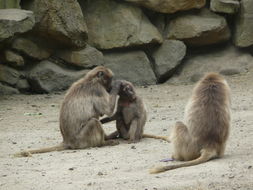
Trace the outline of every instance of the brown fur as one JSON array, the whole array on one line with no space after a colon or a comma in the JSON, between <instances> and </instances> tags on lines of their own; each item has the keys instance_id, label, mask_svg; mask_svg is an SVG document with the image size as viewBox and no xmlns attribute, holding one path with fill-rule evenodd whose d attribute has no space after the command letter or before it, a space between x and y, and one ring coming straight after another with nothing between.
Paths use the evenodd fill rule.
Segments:
<instances>
[{"instance_id":1,"label":"brown fur","mask_svg":"<svg viewBox=\"0 0 253 190\"><path fill-rule=\"evenodd\" d=\"M35 153L42 153L52 151L70 149L82 149L90 147L119 144L115 141L109 140L105 142L105 134L101 124L99 120L99 117L105 114L109 116L113 114L114 109L118 92L120 87L120 82L117 83L111 88L111 84L113 76L112 71L102 66L98 66L92 70L87 73L86 76L82 78L76 82L70 87L65 96L60 110L60 128L63 139L63 143L57 146L53 147L35 150L26 151L16 154L16 156L29 156ZM107 92L112 89L110 93Z\"/></svg>"},{"instance_id":2,"label":"brown fur","mask_svg":"<svg viewBox=\"0 0 253 190\"><path fill-rule=\"evenodd\" d=\"M168 137L157 136L153 135L143 134L144 126L146 122L147 114L144 104L142 100L136 93L133 84L127 81L121 81L121 88L119 92L119 97L117 110L114 116L110 118L106 118L101 120L101 123L106 123L111 121L116 120L116 125L117 131L114 132L108 136L107 135L107 139L124 138L122 139L128 140L131 142L137 142L142 138L146 137L147 138L151 138L162 139L168 141Z\"/></svg>"},{"instance_id":3,"label":"brown fur","mask_svg":"<svg viewBox=\"0 0 253 190\"><path fill-rule=\"evenodd\" d=\"M222 157L224 153L227 139L228 139L230 124L230 90L228 85L224 78L218 74L214 73L208 73L199 81L193 91L193 94L186 107L185 112L185 124L182 122L177 122L171 134L171 140L174 147L174 153L172 157L176 160L187 161L187 162L180 164L155 168L150 171L150 173L157 173L182 167L190 166L202 163L214 158Z\"/></svg>"}]
</instances>

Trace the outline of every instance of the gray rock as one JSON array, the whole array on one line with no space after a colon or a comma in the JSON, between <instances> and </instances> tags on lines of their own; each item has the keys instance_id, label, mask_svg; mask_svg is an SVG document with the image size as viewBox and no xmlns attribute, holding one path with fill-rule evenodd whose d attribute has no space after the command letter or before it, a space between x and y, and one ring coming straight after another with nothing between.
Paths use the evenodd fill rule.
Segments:
<instances>
[{"instance_id":1,"label":"gray rock","mask_svg":"<svg viewBox=\"0 0 253 190\"><path fill-rule=\"evenodd\" d=\"M104 64L104 61L103 54L95 48L91 47L92 46L87 45L85 49L77 50L66 50L58 51L56 55L60 58L67 62L76 66L82 67L85 68L90 68Z\"/></svg>"},{"instance_id":2,"label":"gray rock","mask_svg":"<svg viewBox=\"0 0 253 190\"><path fill-rule=\"evenodd\" d=\"M0 42L4 40L13 36L17 33L23 33L28 31L32 29L35 23L35 19L32 11L29 11L17 9L0 9Z\"/></svg>"},{"instance_id":3,"label":"gray rock","mask_svg":"<svg viewBox=\"0 0 253 190\"><path fill-rule=\"evenodd\" d=\"M99 49L107 49L128 47L132 46L136 46L153 43L161 43L163 39L161 35L156 28L152 25L148 19L143 13L141 9L126 3L121 3L116 1L108 0L87 0L82 6L84 10L85 17L86 19L89 32L89 43L93 46Z\"/></svg>"},{"instance_id":4,"label":"gray rock","mask_svg":"<svg viewBox=\"0 0 253 190\"><path fill-rule=\"evenodd\" d=\"M24 66L25 62L24 64L24 60L23 57L10 50L6 50L4 53L4 61L11 65L15 67L20 67Z\"/></svg>"},{"instance_id":5,"label":"gray rock","mask_svg":"<svg viewBox=\"0 0 253 190\"><path fill-rule=\"evenodd\" d=\"M154 62L154 64L155 72L159 82L162 82L169 78L173 73L174 69L180 64L186 53L186 47L183 42L176 40L165 40L164 42L152 55Z\"/></svg>"},{"instance_id":6,"label":"gray rock","mask_svg":"<svg viewBox=\"0 0 253 190\"><path fill-rule=\"evenodd\" d=\"M51 92L64 90L68 88L72 83L85 75L88 71L89 70L75 71L71 71L63 68L49 61L46 60L41 62L32 69L28 75L27 79L29 83L31 86L32 91L39 93L49 93Z\"/></svg>"},{"instance_id":7,"label":"gray rock","mask_svg":"<svg viewBox=\"0 0 253 190\"><path fill-rule=\"evenodd\" d=\"M203 9L198 13L191 13L177 17L170 22L168 31L168 39L174 39L183 40L187 45L194 46L199 46L215 44L230 40L230 31L226 21L223 17L211 12L207 9Z\"/></svg>"},{"instance_id":8,"label":"gray rock","mask_svg":"<svg viewBox=\"0 0 253 190\"><path fill-rule=\"evenodd\" d=\"M53 41L53 42L62 44L63 46L78 47L85 47L86 42L87 38L87 29L86 24L83 17L82 11L77 1L78 0L49 0L51 1L45 0L35 0L33 1L22 1L23 8L33 11L35 15L36 23L34 30L35 32L46 39L50 42Z\"/></svg>"},{"instance_id":9,"label":"gray rock","mask_svg":"<svg viewBox=\"0 0 253 190\"><path fill-rule=\"evenodd\" d=\"M126 1L135 3L149 9L153 10L157 12L166 13L174 13L178 11L188 10L190 9L197 8L201 8L205 5L206 1L204 0L124 0Z\"/></svg>"},{"instance_id":10,"label":"gray rock","mask_svg":"<svg viewBox=\"0 0 253 190\"><path fill-rule=\"evenodd\" d=\"M18 38L14 40L11 46L12 46L12 48L34 59L40 60L47 59L50 55L50 51L44 49L39 46L39 45L28 39L22 38Z\"/></svg>"},{"instance_id":11,"label":"gray rock","mask_svg":"<svg viewBox=\"0 0 253 190\"><path fill-rule=\"evenodd\" d=\"M253 45L253 5L253 1L251 0L244 0L239 2L242 4L238 15L236 20L237 20L236 24L235 29L234 41L236 46L241 47L247 47Z\"/></svg>"},{"instance_id":12,"label":"gray rock","mask_svg":"<svg viewBox=\"0 0 253 190\"><path fill-rule=\"evenodd\" d=\"M1 83L0 84L0 95L8 95L15 94L19 94L19 91L15 88L5 85Z\"/></svg>"},{"instance_id":13,"label":"gray rock","mask_svg":"<svg viewBox=\"0 0 253 190\"><path fill-rule=\"evenodd\" d=\"M129 51L131 52L117 53L108 53L104 55L105 59L105 66L109 68L114 72L115 76L115 78L128 80L136 85L142 85L155 84L156 82L156 78L152 69L149 61L145 53L141 51Z\"/></svg>"},{"instance_id":14,"label":"gray rock","mask_svg":"<svg viewBox=\"0 0 253 190\"><path fill-rule=\"evenodd\" d=\"M211 0L210 3L210 9L215 12L231 14L234 14L239 10L240 6L240 2L237 0Z\"/></svg>"},{"instance_id":15,"label":"gray rock","mask_svg":"<svg viewBox=\"0 0 253 190\"><path fill-rule=\"evenodd\" d=\"M217 48L213 51L208 51L208 53L202 53L194 54L185 61L184 66L181 71L179 75L171 78L167 83L189 83L198 81L202 77L205 72L216 72L220 73L224 75L231 75L248 72L248 70L253 69L253 56L248 53L239 50L232 46L231 47L221 48Z\"/></svg>"},{"instance_id":16,"label":"gray rock","mask_svg":"<svg viewBox=\"0 0 253 190\"><path fill-rule=\"evenodd\" d=\"M0 82L3 82L13 86L14 85L17 83L20 77L20 73L16 70L7 66L0 64Z\"/></svg>"},{"instance_id":17,"label":"gray rock","mask_svg":"<svg viewBox=\"0 0 253 190\"><path fill-rule=\"evenodd\" d=\"M17 82L16 87L17 88L22 92L22 91L26 91L30 89L30 86L27 80L25 79L21 79Z\"/></svg>"}]
</instances>

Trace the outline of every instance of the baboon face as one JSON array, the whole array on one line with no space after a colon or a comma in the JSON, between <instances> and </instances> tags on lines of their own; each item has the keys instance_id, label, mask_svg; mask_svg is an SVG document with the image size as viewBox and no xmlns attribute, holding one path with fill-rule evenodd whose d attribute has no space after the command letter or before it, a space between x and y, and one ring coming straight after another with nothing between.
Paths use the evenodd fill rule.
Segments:
<instances>
[{"instance_id":1,"label":"baboon face","mask_svg":"<svg viewBox=\"0 0 253 190\"><path fill-rule=\"evenodd\" d=\"M106 72L106 70L104 71L99 71L97 72L97 76L101 84L105 87L108 92L111 90L112 86L112 80L113 76L110 72Z\"/></svg>"},{"instance_id":2,"label":"baboon face","mask_svg":"<svg viewBox=\"0 0 253 190\"><path fill-rule=\"evenodd\" d=\"M120 89L119 96L125 99L132 101L136 99L136 94L133 86L130 82L124 81L122 81L121 87Z\"/></svg>"}]
</instances>

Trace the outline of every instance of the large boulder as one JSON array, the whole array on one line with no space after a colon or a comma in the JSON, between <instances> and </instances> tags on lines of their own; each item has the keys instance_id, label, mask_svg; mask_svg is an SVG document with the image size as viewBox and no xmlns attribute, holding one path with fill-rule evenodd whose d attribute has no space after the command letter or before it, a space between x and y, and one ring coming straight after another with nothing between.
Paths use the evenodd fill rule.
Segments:
<instances>
[{"instance_id":1,"label":"large boulder","mask_svg":"<svg viewBox=\"0 0 253 190\"><path fill-rule=\"evenodd\" d=\"M215 12L231 14L235 14L239 9L240 5L240 2L237 0L211 0L210 3L210 9Z\"/></svg>"},{"instance_id":2,"label":"large boulder","mask_svg":"<svg viewBox=\"0 0 253 190\"><path fill-rule=\"evenodd\" d=\"M17 9L0 9L0 42L4 40L13 36L17 33L23 33L28 31L32 29L35 23L35 19L32 11L29 11Z\"/></svg>"},{"instance_id":3,"label":"large boulder","mask_svg":"<svg viewBox=\"0 0 253 190\"><path fill-rule=\"evenodd\" d=\"M124 3L111 0L88 0L82 2L81 6L82 5L87 23L88 28L89 32L89 43L93 46L99 49L104 49L121 48L126 47L143 45L153 43L162 43L162 37L158 31L150 22L146 16L145 16L140 8Z\"/></svg>"},{"instance_id":4,"label":"large boulder","mask_svg":"<svg viewBox=\"0 0 253 190\"><path fill-rule=\"evenodd\" d=\"M0 84L0 95L8 95L15 94L19 94L19 91L17 89L7 85L2 84L1 82Z\"/></svg>"},{"instance_id":5,"label":"large boulder","mask_svg":"<svg viewBox=\"0 0 253 190\"><path fill-rule=\"evenodd\" d=\"M25 63L23 57L16 53L10 50L6 50L5 52L4 50L4 62L5 62L11 65L12 66L16 67L20 67L24 66Z\"/></svg>"},{"instance_id":6,"label":"large boulder","mask_svg":"<svg viewBox=\"0 0 253 190\"><path fill-rule=\"evenodd\" d=\"M27 80L25 79L20 79L17 83L15 87L18 89L19 89L20 92L25 92L29 90L30 90L30 86Z\"/></svg>"},{"instance_id":7,"label":"large boulder","mask_svg":"<svg viewBox=\"0 0 253 190\"><path fill-rule=\"evenodd\" d=\"M42 36L50 42L51 40L57 44L59 43L65 46L72 47L84 47L86 43L87 37L87 29L86 24L83 17L82 11L77 1L78 0L49 0L51 1L45 0L33 0L29 1L23 1L22 5L24 9L32 10L35 14L36 24L34 28L34 31L41 36Z\"/></svg>"},{"instance_id":8,"label":"large boulder","mask_svg":"<svg viewBox=\"0 0 253 190\"><path fill-rule=\"evenodd\" d=\"M114 72L115 76L115 78L120 79L124 79L129 81L137 85L142 85L155 84L156 82L156 78L150 64L149 60L146 55L143 51L131 51L129 52L107 53L104 55L105 59L105 66L109 68Z\"/></svg>"},{"instance_id":9,"label":"large boulder","mask_svg":"<svg viewBox=\"0 0 253 190\"><path fill-rule=\"evenodd\" d=\"M180 16L179 16L172 20L170 22L168 30L168 39L176 39L184 41L188 45L193 46L197 46L210 45L220 43L229 40L231 34L226 21L225 18L209 11L210 10L204 9L197 13L190 13Z\"/></svg>"},{"instance_id":10,"label":"large boulder","mask_svg":"<svg viewBox=\"0 0 253 190\"><path fill-rule=\"evenodd\" d=\"M0 82L1 82L14 86L18 81L21 75L18 71L14 69L4 65L0 64Z\"/></svg>"},{"instance_id":11,"label":"large boulder","mask_svg":"<svg viewBox=\"0 0 253 190\"><path fill-rule=\"evenodd\" d=\"M88 71L89 70L75 71L71 71L61 67L49 61L45 60L36 65L28 74L27 79L28 77L28 81L31 86L31 90L37 93L49 93L51 92L64 90L68 88L72 83L85 75Z\"/></svg>"},{"instance_id":12,"label":"large boulder","mask_svg":"<svg viewBox=\"0 0 253 190\"><path fill-rule=\"evenodd\" d=\"M236 21L237 19L235 30L234 41L236 46L241 47L247 47L253 45L253 1L251 0L244 0L239 2L242 4L238 15Z\"/></svg>"},{"instance_id":13,"label":"large boulder","mask_svg":"<svg viewBox=\"0 0 253 190\"><path fill-rule=\"evenodd\" d=\"M39 60L47 59L50 55L50 51L46 50L47 49L42 48L37 44L30 40L25 38L18 38L14 40L11 46L15 50L20 52L31 58Z\"/></svg>"},{"instance_id":14,"label":"large boulder","mask_svg":"<svg viewBox=\"0 0 253 190\"><path fill-rule=\"evenodd\" d=\"M88 45L87 44L86 48L79 50L66 50L58 51L56 55L56 56L73 65L76 66L84 68L92 68L96 66L102 65L104 62L103 54L95 48L92 47Z\"/></svg>"},{"instance_id":15,"label":"large boulder","mask_svg":"<svg viewBox=\"0 0 253 190\"><path fill-rule=\"evenodd\" d=\"M157 12L166 13L174 13L178 11L188 10L190 9L197 8L201 8L205 5L206 1L204 0L126 0L124 1L132 2L136 4L140 5L146 8L153 10Z\"/></svg>"},{"instance_id":16,"label":"large boulder","mask_svg":"<svg viewBox=\"0 0 253 190\"><path fill-rule=\"evenodd\" d=\"M154 62L154 69L159 82L162 82L169 78L173 73L173 72L181 62L184 57L186 53L186 47L183 42L176 40L165 40L163 44L156 50L154 51L152 55Z\"/></svg>"},{"instance_id":17,"label":"large boulder","mask_svg":"<svg viewBox=\"0 0 253 190\"><path fill-rule=\"evenodd\" d=\"M190 57L185 60L184 66L179 74L172 77L168 82L171 83L189 83L198 81L202 77L205 72L216 72L220 73L224 75L231 75L243 73L247 72L253 68L253 56L232 46L228 47L217 48L217 47L213 50L203 50L203 52L195 52L197 53L192 52Z\"/></svg>"}]
</instances>

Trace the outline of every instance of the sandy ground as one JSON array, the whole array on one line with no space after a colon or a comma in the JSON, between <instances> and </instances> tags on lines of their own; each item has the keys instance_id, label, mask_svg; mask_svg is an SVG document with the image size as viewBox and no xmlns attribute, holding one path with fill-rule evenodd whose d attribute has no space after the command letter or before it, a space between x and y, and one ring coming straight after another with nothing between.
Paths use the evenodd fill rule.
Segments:
<instances>
[{"instance_id":1,"label":"sandy ground","mask_svg":"<svg viewBox=\"0 0 253 190\"><path fill-rule=\"evenodd\" d=\"M0 102L0 189L7 190L40 189L44 190L73 189L77 190L94 189L128 189L135 190L187 189L215 190L224 189L232 189L253 190L253 71L245 75L229 77L228 81L232 89L233 98L232 114L233 118L230 136L224 158L215 160L196 166L174 170L155 175L148 174L148 170L151 166L176 163L160 163L159 159L170 158L172 151L172 145L161 140L151 139L142 139L140 143L130 144L123 141L119 145L111 147L94 148L82 150L71 150L34 155L28 158L13 158L12 154L21 150L55 145L62 141L58 125L59 108L64 94L48 95L18 95L1 97ZM178 86L168 85L159 85L146 88L138 88L138 93L143 97L148 109L149 117L145 130L146 132L161 135L168 135L175 121L182 119L184 107L194 85L182 85ZM114 123L106 124L104 128L107 134L115 129Z\"/></svg>"}]
</instances>

